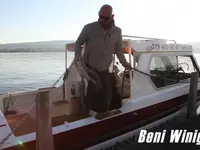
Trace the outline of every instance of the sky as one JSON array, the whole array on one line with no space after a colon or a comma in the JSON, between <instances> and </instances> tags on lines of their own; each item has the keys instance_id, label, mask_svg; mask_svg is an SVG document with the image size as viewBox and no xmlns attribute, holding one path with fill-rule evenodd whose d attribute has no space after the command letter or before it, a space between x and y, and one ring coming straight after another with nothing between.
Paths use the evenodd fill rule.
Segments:
<instances>
[{"instance_id":1,"label":"sky","mask_svg":"<svg viewBox=\"0 0 200 150\"><path fill-rule=\"evenodd\" d=\"M149 37L172 39L178 42L200 42L200 1L198 0L122 0L50 0L0 0L0 43L7 43L26 42L56 40L75 40L85 24L98 20L98 11L103 4L109 4L113 6L113 12L115 15L116 26L120 27L124 35L144 36Z\"/></svg>"}]
</instances>

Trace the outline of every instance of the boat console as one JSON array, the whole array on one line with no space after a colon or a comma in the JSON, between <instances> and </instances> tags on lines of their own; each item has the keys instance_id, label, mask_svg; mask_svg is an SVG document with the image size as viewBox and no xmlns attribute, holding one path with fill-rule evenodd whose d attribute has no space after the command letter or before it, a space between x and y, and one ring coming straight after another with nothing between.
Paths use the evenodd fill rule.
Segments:
<instances>
[{"instance_id":1,"label":"boat console","mask_svg":"<svg viewBox=\"0 0 200 150\"><path fill-rule=\"evenodd\" d=\"M184 67L188 67L188 62L180 63L181 55L181 51L188 52L190 53L192 51L192 47L189 45L184 45L176 44L175 41L160 39L154 40L156 39L134 40L130 39L136 37L124 36L129 38L128 39L124 38L123 41L122 50L127 60L132 66L134 68L140 68L144 72L150 75L146 75L144 78L144 74L138 74L138 72L134 70L128 72L124 70L123 66L120 64L118 59L114 53L113 56L113 61L110 66L109 71L110 69L110 75L112 83L113 91L113 97L111 106L110 110L116 109L120 109L125 102L132 97L135 96L137 97L138 93L141 93L141 91L138 91L141 86L147 84L145 89L148 91L152 91L155 87L157 88L173 84L174 82L177 83L181 80L190 78L190 72L186 74ZM66 89L68 89L68 92L66 100L71 102L71 98L69 95L71 95L70 90L69 82L73 83L74 76L73 74L73 79L70 76L66 81ZM75 43L71 43L66 45L66 51L74 51ZM76 68L72 66L74 65L73 62L69 68L69 72L75 72ZM101 101L101 95L97 95L94 101ZM82 78L76 78L77 82L81 82ZM82 50L82 56L84 53L84 44ZM190 64L192 60L194 64L194 61L190 56ZM87 86L85 86L85 91L88 91ZM150 78L146 83L142 82ZM163 78L157 78L157 76L161 76ZM165 80L165 78L169 78L171 80ZM189 57L183 56L187 59Z\"/></svg>"}]
</instances>

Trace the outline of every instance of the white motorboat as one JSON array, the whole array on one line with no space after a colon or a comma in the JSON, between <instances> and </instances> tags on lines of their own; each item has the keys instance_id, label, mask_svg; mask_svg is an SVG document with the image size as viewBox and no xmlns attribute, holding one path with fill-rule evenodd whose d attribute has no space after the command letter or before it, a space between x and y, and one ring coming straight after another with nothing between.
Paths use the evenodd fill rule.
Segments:
<instances>
[{"instance_id":1,"label":"white motorboat","mask_svg":"<svg viewBox=\"0 0 200 150\"><path fill-rule=\"evenodd\" d=\"M113 98L109 113L102 114L96 113L94 109L88 114L83 113L83 100L81 100L80 85L83 81L73 61L68 69L68 73L64 82L64 86L55 87L50 89L51 112L53 137L55 150L68 149L81 149L102 150L122 147L129 144L134 141L134 137L138 134L141 128L146 129L163 123L168 120L172 119L180 114L187 104L190 82L191 72L199 72L199 66L193 54L193 50L191 45L178 44L173 41L169 41L164 39L137 38L130 36L124 36L122 48L129 62L135 69L129 72L123 72L123 68L115 57L110 69L115 71L111 75L113 86ZM13 93L0 95L0 149L5 150L35 150L36 144L35 111L33 111L35 107L35 99L40 90L27 92ZM13 133L12 130L18 121L25 117L29 116ZM68 51L74 51L74 43L66 44L66 55ZM84 80L84 87L87 91L87 80ZM70 90L73 88L77 99L74 99L74 93ZM198 94L200 94L200 86L198 83Z\"/></svg>"}]
</instances>

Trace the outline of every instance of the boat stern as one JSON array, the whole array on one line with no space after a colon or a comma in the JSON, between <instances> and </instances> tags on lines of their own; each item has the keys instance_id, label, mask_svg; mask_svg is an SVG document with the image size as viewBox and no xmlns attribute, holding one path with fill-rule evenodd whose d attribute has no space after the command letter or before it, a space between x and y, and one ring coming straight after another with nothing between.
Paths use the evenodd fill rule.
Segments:
<instances>
[{"instance_id":1,"label":"boat stern","mask_svg":"<svg viewBox=\"0 0 200 150\"><path fill-rule=\"evenodd\" d=\"M0 136L1 134L0 139L0 150L11 146L14 145L18 145L16 144L20 143L20 139L19 141L13 133L11 129L2 112L1 111L0 109Z\"/></svg>"}]
</instances>

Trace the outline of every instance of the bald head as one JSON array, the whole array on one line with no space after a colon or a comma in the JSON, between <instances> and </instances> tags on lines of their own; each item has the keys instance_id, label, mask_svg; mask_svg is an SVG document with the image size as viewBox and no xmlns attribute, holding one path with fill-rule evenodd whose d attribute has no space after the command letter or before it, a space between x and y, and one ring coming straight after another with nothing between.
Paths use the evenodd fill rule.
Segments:
<instances>
[{"instance_id":1,"label":"bald head","mask_svg":"<svg viewBox=\"0 0 200 150\"><path fill-rule=\"evenodd\" d=\"M111 6L107 4L105 5L103 5L100 9L99 14L100 14L104 16L111 16L112 14L112 10L113 12L112 6Z\"/></svg>"},{"instance_id":2,"label":"bald head","mask_svg":"<svg viewBox=\"0 0 200 150\"><path fill-rule=\"evenodd\" d=\"M100 8L99 13L99 20L100 24L104 27L102 28L107 28L111 26L112 22L112 10L113 12L112 6L111 6L107 4L105 5L104 5Z\"/></svg>"}]
</instances>

